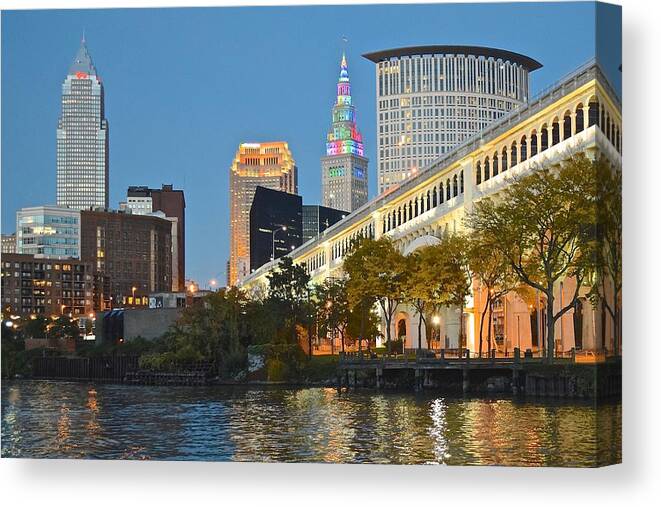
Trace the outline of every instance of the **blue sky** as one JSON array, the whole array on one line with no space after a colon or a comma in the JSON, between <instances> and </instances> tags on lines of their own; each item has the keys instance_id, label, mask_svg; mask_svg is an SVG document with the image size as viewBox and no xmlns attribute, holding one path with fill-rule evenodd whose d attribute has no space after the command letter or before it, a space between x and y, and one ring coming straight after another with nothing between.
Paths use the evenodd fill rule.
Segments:
<instances>
[{"instance_id":1,"label":"blue sky","mask_svg":"<svg viewBox=\"0 0 661 507\"><path fill-rule=\"evenodd\" d=\"M204 285L213 277L224 283L229 246L228 235L229 208L228 199L229 167L239 142L281 140L289 142L299 169L299 190L306 204L320 202L320 162L330 118L344 36L348 38L347 53L354 98L370 164L370 197L375 193L376 172L375 129L375 65L360 56L366 52L394 47L428 44L484 45L520 52L537 59L545 66L532 74L532 94L554 82L595 55L595 39L608 74L620 90L621 36L617 8L598 13L604 29L595 37L596 10L593 3L376 5L260 8L126 9L7 11L2 13L2 233L15 231L15 211L21 207L55 202L55 138L62 82L85 30L89 50L106 88L106 115L110 126L110 207L124 199L127 186L171 183L187 192L187 275Z\"/></svg>"}]
</instances>

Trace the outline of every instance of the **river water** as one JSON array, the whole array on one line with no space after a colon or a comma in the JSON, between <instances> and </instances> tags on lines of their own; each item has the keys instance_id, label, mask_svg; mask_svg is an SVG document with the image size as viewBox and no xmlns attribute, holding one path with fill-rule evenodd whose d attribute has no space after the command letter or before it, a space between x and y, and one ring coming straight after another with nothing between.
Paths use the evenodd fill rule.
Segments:
<instances>
[{"instance_id":1,"label":"river water","mask_svg":"<svg viewBox=\"0 0 661 507\"><path fill-rule=\"evenodd\" d=\"M482 465L553 466L594 466L621 461L621 403L592 403L449 397L436 394L389 393L365 390L339 394L330 388L162 387L38 381L10 381L2 383L2 457L11 457L301 462Z\"/></svg>"}]
</instances>

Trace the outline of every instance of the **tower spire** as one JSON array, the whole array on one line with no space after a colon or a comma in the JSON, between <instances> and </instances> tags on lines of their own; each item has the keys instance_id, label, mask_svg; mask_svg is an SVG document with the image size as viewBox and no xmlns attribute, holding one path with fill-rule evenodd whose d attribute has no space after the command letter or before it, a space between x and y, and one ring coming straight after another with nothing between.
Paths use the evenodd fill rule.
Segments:
<instances>
[{"instance_id":1,"label":"tower spire","mask_svg":"<svg viewBox=\"0 0 661 507\"><path fill-rule=\"evenodd\" d=\"M86 77L90 75L97 75L93 62L86 45L86 37L85 30L83 30L80 47L77 52L73 62L69 69L68 75L83 75Z\"/></svg>"},{"instance_id":2,"label":"tower spire","mask_svg":"<svg viewBox=\"0 0 661 507\"><path fill-rule=\"evenodd\" d=\"M351 86L349 78L346 51L343 46L340 64L340 73L337 85L337 92L336 101L332 109L332 124L326 139L326 154L322 159L322 183L323 205L333 208L351 212L364 204L367 200L367 173L368 161L365 157L362 136L356 124L356 110L352 103ZM346 36L342 39L346 44Z\"/></svg>"}]
</instances>

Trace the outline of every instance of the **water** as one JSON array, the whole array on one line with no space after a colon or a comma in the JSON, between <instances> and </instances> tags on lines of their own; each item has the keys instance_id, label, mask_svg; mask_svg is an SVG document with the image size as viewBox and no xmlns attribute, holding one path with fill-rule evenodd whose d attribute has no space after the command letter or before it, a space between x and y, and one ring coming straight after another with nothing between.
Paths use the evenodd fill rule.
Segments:
<instances>
[{"instance_id":1,"label":"water","mask_svg":"<svg viewBox=\"0 0 661 507\"><path fill-rule=\"evenodd\" d=\"M474 398L467 399L425 394L362 391L339 394L331 388L157 387L38 381L2 382L2 457L191 460L417 464L551 466L593 466L621 461L621 404L614 403L595 404Z\"/></svg>"}]
</instances>

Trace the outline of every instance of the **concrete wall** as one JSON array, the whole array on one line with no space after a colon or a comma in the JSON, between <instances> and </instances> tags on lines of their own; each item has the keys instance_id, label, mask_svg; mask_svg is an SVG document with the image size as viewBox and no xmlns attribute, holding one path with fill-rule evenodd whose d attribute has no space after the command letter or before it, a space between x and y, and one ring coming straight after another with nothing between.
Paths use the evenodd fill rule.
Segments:
<instances>
[{"instance_id":1,"label":"concrete wall","mask_svg":"<svg viewBox=\"0 0 661 507\"><path fill-rule=\"evenodd\" d=\"M140 337L147 339L155 339L161 337L168 329L180 316L182 308L161 308L159 309L143 309L129 310L124 313L124 339L128 341L135 338Z\"/></svg>"}]
</instances>

